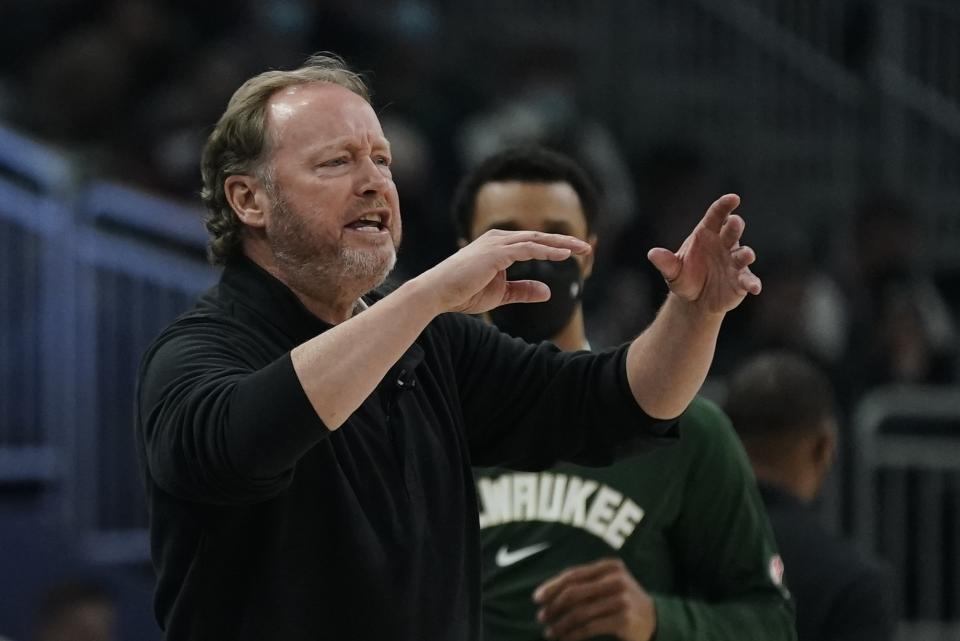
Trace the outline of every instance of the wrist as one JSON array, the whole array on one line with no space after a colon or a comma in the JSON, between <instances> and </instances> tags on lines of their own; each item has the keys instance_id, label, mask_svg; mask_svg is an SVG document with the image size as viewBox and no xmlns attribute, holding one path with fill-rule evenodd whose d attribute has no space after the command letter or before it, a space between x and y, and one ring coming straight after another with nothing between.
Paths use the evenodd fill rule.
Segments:
<instances>
[{"instance_id":1,"label":"wrist","mask_svg":"<svg viewBox=\"0 0 960 641\"><path fill-rule=\"evenodd\" d=\"M714 324L719 326L726 315L726 311L722 310L718 311L709 309L701 300L688 300L671 291L668 294L664 306L675 310L675 314L692 324Z\"/></svg>"},{"instance_id":2,"label":"wrist","mask_svg":"<svg viewBox=\"0 0 960 641\"><path fill-rule=\"evenodd\" d=\"M430 281L429 270L407 281L396 290L393 294L401 294L411 309L427 314L430 320L442 313L449 311L444 305L442 300L437 294L438 289Z\"/></svg>"}]
</instances>

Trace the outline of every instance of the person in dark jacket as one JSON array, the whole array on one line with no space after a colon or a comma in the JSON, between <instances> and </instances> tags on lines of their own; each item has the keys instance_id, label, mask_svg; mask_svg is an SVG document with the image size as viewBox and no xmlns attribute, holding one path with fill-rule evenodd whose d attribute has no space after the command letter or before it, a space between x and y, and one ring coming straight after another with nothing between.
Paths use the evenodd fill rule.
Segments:
<instances>
[{"instance_id":1,"label":"person in dark jacket","mask_svg":"<svg viewBox=\"0 0 960 641\"><path fill-rule=\"evenodd\" d=\"M536 280L509 281L504 272L512 263L534 259L560 261L590 252L589 244L565 234L491 231L436 266L384 296L374 292L393 266L402 232L398 196L390 174L391 152L362 80L335 57L319 54L294 71L270 71L250 79L235 93L205 146L202 164L211 256L225 266L219 283L150 345L140 367L137 396L137 446L150 506L152 555L158 574L155 609L168 640L365 639L467 641L480 639L479 526L471 463L542 470L560 459L598 465L673 437L673 420L686 408L706 374L723 317L762 284L749 270L755 253L738 243L744 228L735 194L718 198L677 252L655 247L647 255L671 286L658 318L632 343L602 354L565 354L547 346L529 346L459 312L482 313L507 303L544 301L551 292Z\"/></svg>"},{"instance_id":2,"label":"person in dark jacket","mask_svg":"<svg viewBox=\"0 0 960 641\"><path fill-rule=\"evenodd\" d=\"M865 557L859 550L829 533L820 522L812 506L833 463L837 432L833 391L826 375L804 357L788 352L766 352L746 362L734 372L724 406L743 442L755 470L784 562L785 578L796 602L798 641L888 641L894 638L895 616L889 568Z\"/></svg>"}]
</instances>

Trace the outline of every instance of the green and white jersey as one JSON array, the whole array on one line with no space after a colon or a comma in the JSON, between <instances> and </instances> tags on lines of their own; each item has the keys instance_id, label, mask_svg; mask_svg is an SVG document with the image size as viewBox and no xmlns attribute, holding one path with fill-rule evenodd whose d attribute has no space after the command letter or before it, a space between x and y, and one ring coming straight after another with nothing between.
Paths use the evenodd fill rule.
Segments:
<instances>
[{"instance_id":1,"label":"green and white jersey","mask_svg":"<svg viewBox=\"0 0 960 641\"><path fill-rule=\"evenodd\" d=\"M540 473L485 469L477 470L483 568L484 637L489 641L529 641L543 639L531 593L541 583L569 567L613 556L621 557L635 578L654 597L658 620L655 641L773 641L795 639L792 602L781 582L783 569L747 457L727 417L712 403L698 396L680 419L680 443L623 460L602 469L564 464Z\"/></svg>"}]
</instances>

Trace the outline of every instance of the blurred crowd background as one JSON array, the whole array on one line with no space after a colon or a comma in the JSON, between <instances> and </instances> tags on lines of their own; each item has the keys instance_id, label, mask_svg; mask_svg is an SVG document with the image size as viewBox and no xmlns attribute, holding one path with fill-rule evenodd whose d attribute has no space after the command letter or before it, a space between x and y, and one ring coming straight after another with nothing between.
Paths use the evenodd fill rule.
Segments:
<instances>
[{"instance_id":1,"label":"blurred crowd background","mask_svg":"<svg viewBox=\"0 0 960 641\"><path fill-rule=\"evenodd\" d=\"M139 354L153 335L217 277L205 261L198 193L200 147L237 85L260 70L294 67L313 51L333 50L366 75L392 148L406 234L395 278L416 274L456 250L448 206L457 180L471 165L507 145L535 141L568 153L585 165L604 191L597 267L584 293L588 335L595 349L625 341L648 324L666 290L644 255L654 245L676 248L715 196L732 191L742 194L747 242L757 250L764 292L727 318L706 394L722 398L726 373L757 350L783 346L807 353L829 372L839 390L843 420L841 459L821 512L834 529L890 563L897 575L905 638L957 634L960 604L960 398L957 324L960 308L960 4L945 0L639 0L600 3L587 0L352 0L237 0L228 3L179 0L36 0L0 3L0 542L0 637L62 639L37 623L56 604L104 605L113 638L148 639L150 577L143 501L132 446L132 385Z\"/></svg>"}]
</instances>

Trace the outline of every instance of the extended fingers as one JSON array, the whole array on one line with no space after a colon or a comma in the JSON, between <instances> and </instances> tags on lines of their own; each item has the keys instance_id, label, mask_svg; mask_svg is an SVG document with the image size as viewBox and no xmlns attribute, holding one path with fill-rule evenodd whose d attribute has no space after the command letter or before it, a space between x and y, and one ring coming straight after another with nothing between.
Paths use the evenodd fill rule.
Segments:
<instances>
[{"instance_id":1,"label":"extended fingers","mask_svg":"<svg viewBox=\"0 0 960 641\"><path fill-rule=\"evenodd\" d=\"M724 247L728 247L733 248L742 236L745 228L745 221L739 215L731 214L726 220L719 231L720 239Z\"/></svg>"},{"instance_id":2,"label":"extended fingers","mask_svg":"<svg viewBox=\"0 0 960 641\"><path fill-rule=\"evenodd\" d=\"M756 255L752 248L745 246L738 247L731 252L735 267L738 269L742 269L754 263L756 259Z\"/></svg>"},{"instance_id":3,"label":"extended fingers","mask_svg":"<svg viewBox=\"0 0 960 641\"><path fill-rule=\"evenodd\" d=\"M745 291L755 295L759 294L762 288L762 284L759 278L749 269L749 265L753 264L756 259L756 255L752 248L745 246L734 248L731 254L735 268L738 270L737 279L739 287Z\"/></svg>"},{"instance_id":4,"label":"extended fingers","mask_svg":"<svg viewBox=\"0 0 960 641\"><path fill-rule=\"evenodd\" d=\"M571 256L571 249L564 247L556 247L532 241L525 241L523 242L513 243L504 248L505 256L512 262L531 260L555 260L553 261L565 260Z\"/></svg>"},{"instance_id":5,"label":"extended fingers","mask_svg":"<svg viewBox=\"0 0 960 641\"><path fill-rule=\"evenodd\" d=\"M717 199L708 209L701 222L706 228L716 233L720 233L723 226L732 212L740 205L740 197L735 194L727 194Z\"/></svg>"},{"instance_id":6,"label":"extended fingers","mask_svg":"<svg viewBox=\"0 0 960 641\"><path fill-rule=\"evenodd\" d=\"M760 279L749 270L749 268L745 268L738 276L738 285L744 290L754 295L758 295L762 289L762 283Z\"/></svg>"},{"instance_id":7,"label":"extended fingers","mask_svg":"<svg viewBox=\"0 0 960 641\"><path fill-rule=\"evenodd\" d=\"M511 245L531 242L547 246L567 249L576 254L585 254L591 252L591 246L586 242L572 236L535 231L517 231L491 230L482 235L499 244Z\"/></svg>"}]
</instances>

